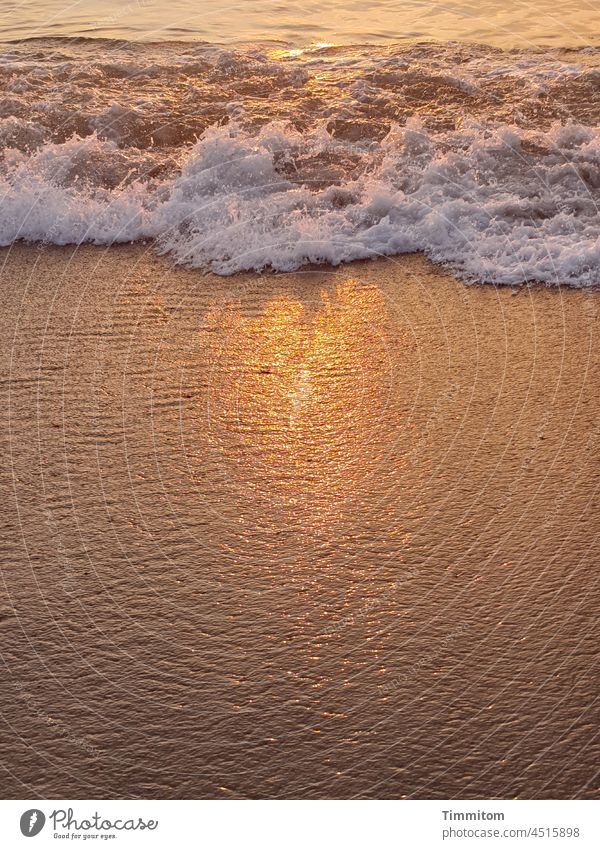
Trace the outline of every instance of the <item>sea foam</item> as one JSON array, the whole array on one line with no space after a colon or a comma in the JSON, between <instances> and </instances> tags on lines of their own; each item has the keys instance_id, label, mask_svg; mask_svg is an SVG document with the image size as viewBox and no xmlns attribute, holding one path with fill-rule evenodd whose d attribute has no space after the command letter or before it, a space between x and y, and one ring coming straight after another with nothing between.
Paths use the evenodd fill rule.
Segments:
<instances>
[{"instance_id":1,"label":"sea foam","mask_svg":"<svg viewBox=\"0 0 600 849\"><path fill-rule=\"evenodd\" d=\"M148 239L177 262L226 275L241 271L292 271L306 266L422 251L434 261L450 265L463 278L506 285L530 281L591 287L600 283L600 140L593 95L600 83L599 69L563 61L477 48L420 46L379 51L314 52L299 63L206 47L175 48L115 47L99 58L96 47L87 44L81 56L40 52L35 59L21 46L0 60L0 74L6 78L6 98L0 100L0 245L20 239L65 244L92 243L102 245ZM317 98L309 81L321 87Z\"/></svg>"}]
</instances>

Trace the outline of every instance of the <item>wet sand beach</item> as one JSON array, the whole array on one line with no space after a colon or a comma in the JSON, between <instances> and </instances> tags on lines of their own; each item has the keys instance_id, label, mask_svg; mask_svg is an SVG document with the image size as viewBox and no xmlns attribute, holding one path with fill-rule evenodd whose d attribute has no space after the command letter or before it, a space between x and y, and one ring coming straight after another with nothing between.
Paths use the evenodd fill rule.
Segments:
<instances>
[{"instance_id":1,"label":"wet sand beach","mask_svg":"<svg viewBox=\"0 0 600 849\"><path fill-rule=\"evenodd\" d=\"M0 252L2 423L0 627L3 665L0 788L4 797L142 798L598 798L597 646L599 521L599 294L570 288L467 286L418 255L280 275L241 274L225 278L177 267L147 246L61 248L17 244Z\"/></svg>"}]
</instances>

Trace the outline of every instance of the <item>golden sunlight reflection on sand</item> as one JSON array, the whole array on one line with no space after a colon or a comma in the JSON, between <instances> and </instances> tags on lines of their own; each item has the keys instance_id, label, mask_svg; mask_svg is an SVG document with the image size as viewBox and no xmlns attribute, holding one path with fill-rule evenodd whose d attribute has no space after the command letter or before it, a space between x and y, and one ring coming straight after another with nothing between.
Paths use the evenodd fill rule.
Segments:
<instances>
[{"instance_id":1,"label":"golden sunlight reflection on sand","mask_svg":"<svg viewBox=\"0 0 600 849\"><path fill-rule=\"evenodd\" d=\"M199 426L208 433L213 447L218 447L223 462L241 490L293 505L328 506L356 489L357 477L365 478L377 463L378 432L390 394L391 371L385 341L377 330L385 320L387 306L382 291L347 280L331 291L321 290L317 301L307 305L286 296L275 296L259 314L247 315L235 304L220 305L207 315L205 330L201 335L200 355L210 361L212 375L206 398L202 398L198 408Z\"/></svg>"}]
</instances>

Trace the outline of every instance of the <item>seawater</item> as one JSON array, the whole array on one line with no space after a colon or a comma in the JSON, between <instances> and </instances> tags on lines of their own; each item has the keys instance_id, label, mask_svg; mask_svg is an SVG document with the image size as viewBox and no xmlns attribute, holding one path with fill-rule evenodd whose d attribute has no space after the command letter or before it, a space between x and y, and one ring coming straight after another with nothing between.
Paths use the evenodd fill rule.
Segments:
<instances>
[{"instance_id":1,"label":"seawater","mask_svg":"<svg viewBox=\"0 0 600 849\"><path fill-rule=\"evenodd\" d=\"M299 48L231 47L186 42L146 44L140 42L58 38L5 44L0 55L0 245L21 239L62 244L111 244L147 239L177 262L226 275L245 270L292 271L307 266L421 251L467 279L509 285L529 280L591 287L600 283L600 130L600 52L595 48L504 51L490 46L432 43Z\"/></svg>"}]
</instances>

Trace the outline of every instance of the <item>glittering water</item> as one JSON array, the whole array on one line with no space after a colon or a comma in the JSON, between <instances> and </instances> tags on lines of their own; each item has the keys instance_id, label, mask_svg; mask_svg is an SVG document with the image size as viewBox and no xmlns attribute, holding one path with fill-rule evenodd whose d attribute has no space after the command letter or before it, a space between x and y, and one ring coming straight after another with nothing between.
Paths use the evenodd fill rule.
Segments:
<instances>
[{"instance_id":1,"label":"glittering water","mask_svg":"<svg viewBox=\"0 0 600 849\"><path fill-rule=\"evenodd\" d=\"M546 0L512 2L457 0L450 2L422 2L418 0L342 0L325 3L315 0L288 3L277 0L258 0L235 2L224 0L172 0L168 3L157 0L80 0L74 3L63 0L25 0L4 3L0 19L0 38L14 38L67 35L156 40L194 38L220 42L241 42L278 41L301 46L320 41L348 44L367 42L383 43L427 38L485 42L501 46L526 46L534 44L561 46L584 46L600 29L600 13L597 2L570 0L559 4Z\"/></svg>"}]
</instances>

